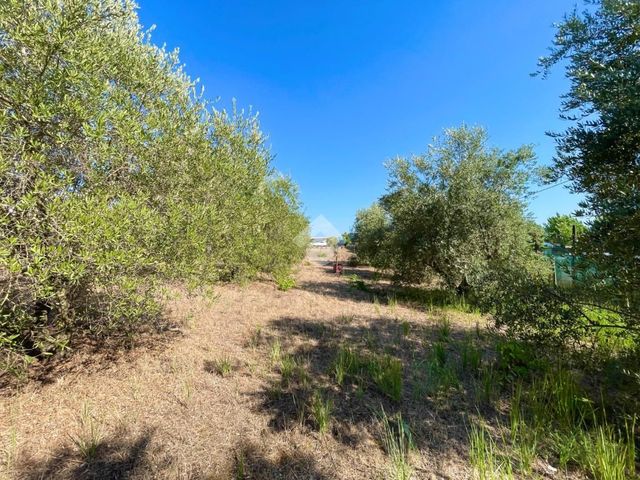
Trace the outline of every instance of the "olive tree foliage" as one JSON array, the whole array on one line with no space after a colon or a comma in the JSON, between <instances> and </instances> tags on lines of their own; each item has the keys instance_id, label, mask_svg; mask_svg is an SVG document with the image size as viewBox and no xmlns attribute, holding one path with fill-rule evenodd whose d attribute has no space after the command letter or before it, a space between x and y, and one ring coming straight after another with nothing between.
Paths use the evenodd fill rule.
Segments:
<instances>
[{"instance_id":1,"label":"olive tree foliage","mask_svg":"<svg viewBox=\"0 0 640 480\"><path fill-rule=\"evenodd\" d=\"M305 245L294 240L308 225L300 212L295 184L272 170L271 157L255 116L214 110L206 103L180 65L177 54L155 46L138 21L135 4L126 0L5 0L0 3L0 287L0 348L38 352L65 345L70 335L79 332L129 335L141 326L154 326L160 317L156 282L164 278L186 279L200 282L243 278L288 267L302 256Z\"/></svg>"},{"instance_id":2,"label":"olive tree foliage","mask_svg":"<svg viewBox=\"0 0 640 480\"><path fill-rule=\"evenodd\" d=\"M534 255L530 240L530 226L525 214L525 200L528 184L532 177L534 156L530 147L524 146L514 151L504 151L487 146L487 135L483 128L464 127L448 130L430 146L425 154L408 158L399 158L389 162L390 179L387 193L373 207L357 215L354 232L358 255L369 260L376 267L388 270L402 283L421 283L436 278L450 288L484 288L490 272L505 268L529 268L535 265L544 271L544 262Z\"/></svg>"},{"instance_id":3,"label":"olive tree foliage","mask_svg":"<svg viewBox=\"0 0 640 480\"><path fill-rule=\"evenodd\" d=\"M375 203L368 208L357 211L351 235L352 240L359 261L369 264L381 269L385 269L385 261L389 253L384 246L385 241L388 235L389 227L389 216L379 203Z\"/></svg>"},{"instance_id":4,"label":"olive tree foliage","mask_svg":"<svg viewBox=\"0 0 640 480\"><path fill-rule=\"evenodd\" d=\"M573 189L586 195L582 211L594 218L589 237L591 257L605 270L614 276L621 294L640 311L640 200L640 45L640 3L631 1L608 0L587 2L591 8L585 12L571 14L559 25L550 55L540 61L543 72L548 73L555 64L566 60L566 74L571 83L571 88L564 98L562 114L573 122L566 131L554 135L557 141L556 176L569 179Z\"/></svg>"},{"instance_id":5,"label":"olive tree foliage","mask_svg":"<svg viewBox=\"0 0 640 480\"><path fill-rule=\"evenodd\" d=\"M586 2L586 11L569 14L558 26L550 54L540 60L541 73L547 75L556 64L563 64L571 89L564 95L561 116L572 123L564 132L553 134L558 144L554 170L556 180L569 180L572 189L583 194L582 213L590 217L590 227L581 244L581 254L587 257L595 272L592 283L584 286L585 294L581 301L614 310L622 317L622 324L637 332L640 327L640 41L640 2L626 0L594 0Z\"/></svg>"}]
</instances>

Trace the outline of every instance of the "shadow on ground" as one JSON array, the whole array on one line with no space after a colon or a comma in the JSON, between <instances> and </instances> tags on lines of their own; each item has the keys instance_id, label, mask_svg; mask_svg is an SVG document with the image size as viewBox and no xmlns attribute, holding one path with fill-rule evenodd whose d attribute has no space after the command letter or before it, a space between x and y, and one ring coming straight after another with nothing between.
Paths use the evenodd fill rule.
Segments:
<instances>
[{"instance_id":1,"label":"shadow on ground","mask_svg":"<svg viewBox=\"0 0 640 480\"><path fill-rule=\"evenodd\" d=\"M377 274L369 268L355 267L346 267L341 277L332 272L331 264L322 268L322 279L302 281L298 283L297 288L319 295L329 296L342 300L370 303L376 301L383 305L397 302L405 307L420 311L430 311L434 308L451 309L466 313L478 313L473 300L444 287L436 285L424 286L399 285L391 283L386 277L381 280Z\"/></svg>"},{"instance_id":2,"label":"shadow on ground","mask_svg":"<svg viewBox=\"0 0 640 480\"><path fill-rule=\"evenodd\" d=\"M337 477L328 472L321 470L314 457L296 450L281 452L274 455L269 455L259 446L250 443L240 445L236 451L232 478L239 478L257 480L299 479L310 480L329 480Z\"/></svg>"},{"instance_id":3,"label":"shadow on ground","mask_svg":"<svg viewBox=\"0 0 640 480\"><path fill-rule=\"evenodd\" d=\"M287 383L281 375L273 374L264 389L258 393L258 409L270 415L269 427L276 432L295 428L316 429L310 410L311 398L319 393L333 404L331 434L338 441L353 448L372 440L380 444L379 415L383 409L389 416L398 413L410 424L417 447L435 454L454 453L466 459L468 450L467 436L469 424L468 414L482 412L486 419L499 414L490 404L478 403L475 393L479 387L478 372L463 370L460 350L463 343L472 341L480 348L490 348L488 339L476 338L474 328L465 329L460 326L401 322L395 318L381 317L372 320L348 317L339 317L322 322L303 318L285 317L272 322L269 327L274 342L276 337L282 346L282 355L295 359L298 370ZM333 369L336 356L342 346L371 355L388 356L401 360L403 367L403 386L400 400L393 400L372 382L349 379L341 385L337 383ZM435 344L444 349L446 360L445 364L455 375L455 385L448 385L436 391L428 388L433 382L428 366L433 363ZM278 372L279 368L276 364L273 372Z\"/></svg>"},{"instance_id":4,"label":"shadow on ground","mask_svg":"<svg viewBox=\"0 0 640 480\"><path fill-rule=\"evenodd\" d=\"M28 382L44 385L55 383L60 377L81 372L97 374L112 367L116 362L132 362L138 355L150 351L161 351L181 334L181 330L177 326L168 323L158 330L150 328L133 336L128 337L96 338L79 336L74 339L71 350L50 356L46 355L36 357L13 375L6 371L0 371L0 395L11 395L18 391L20 386Z\"/></svg>"},{"instance_id":5,"label":"shadow on ground","mask_svg":"<svg viewBox=\"0 0 640 480\"><path fill-rule=\"evenodd\" d=\"M125 439L120 435L115 435L99 442L91 459L85 460L74 446L68 446L55 451L49 459L41 462L23 461L20 470L21 474L19 478L26 480L57 479L76 479L80 480L119 479L131 478L148 471L150 464L147 460L147 451L153 434L153 430L147 430L134 439ZM154 468L159 468L156 462Z\"/></svg>"}]
</instances>

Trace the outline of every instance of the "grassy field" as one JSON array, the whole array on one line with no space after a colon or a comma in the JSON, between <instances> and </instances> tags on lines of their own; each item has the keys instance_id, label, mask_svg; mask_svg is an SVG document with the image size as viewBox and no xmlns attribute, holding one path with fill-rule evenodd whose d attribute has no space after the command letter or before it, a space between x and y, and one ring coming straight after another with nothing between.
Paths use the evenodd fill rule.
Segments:
<instances>
[{"instance_id":1,"label":"grassy field","mask_svg":"<svg viewBox=\"0 0 640 480\"><path fill-rule=\"evenodd\" d=\"M293 479L420 478L428 479L501 478L584 478L583 469L568 439L559 442L568 448L563 466L555 453L546 458L538 453L550 434L566 432L551 425L527 423L530 418L542 423L543 415L523 406L535 406L531 392L541 392L546 401L572 383L544 374L539 387L513 389L501 362L510 347L487 330L485 319L460 302L449 309L444 301L407 302L400 292L392 293L365 268L347 268L341 278L332 273L327 257L316 251L299 267L295 287L283 292L268 280L241 286L221 286L211 295L193 295L176 288L168 309L176 327L165 335L110 357L95 346L34 370L30 380L0 398L1 477L39 480L43 478ZM634 460L618 449L603 426L601 442L591 442L616 457L602 468ZM554 424L561 417L571 423L580 408L569 403L561 414L543 417Z\"/></svg>"}]
</instances>

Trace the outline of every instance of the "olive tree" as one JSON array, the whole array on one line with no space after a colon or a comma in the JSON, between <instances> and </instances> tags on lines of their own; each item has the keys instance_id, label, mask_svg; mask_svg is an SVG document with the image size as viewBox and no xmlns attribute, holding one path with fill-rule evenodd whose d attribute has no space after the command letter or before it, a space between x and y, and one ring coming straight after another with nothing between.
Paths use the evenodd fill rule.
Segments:
<instances>
[{"instance_id":1,"label":"olive tree","mask_svg":"<svg viewBox=\"0 0 640 480\"><path fill-rule=\"evenodd\" d=\"M273 170L269 153L255 115L212 110L183 70L176 53L155 46L138 21L133 2L126 0L7 0L0 3L0 297L0 349L15 349L37 354L67 343L70 335L82 333L128 336L140 327L157 326L161 317L156 282L169 278L202 282L249 277L258 272L287 268L303 254L294 240L308 223L300 213L296 187Z\"/></svg>"},{"instance_id":2,"label":"olive tree","mask_svg":"<svg viewBox=\"0 0 640 480\"><path fill-rule=\"evenodd\" d=\"M487 133L481 128L462 127L448 130L429 147L425 154L408 158L398 158L388 163L390 178L388 191L380 200L380 205L389 219L384 245L388 252L388 266L400 282L420 283L435 276L451 288L465 289L480 285L488 272L507 264L516 264L532 257L528 221L525 214L525 201L528 184L532 178L534 155L529 145L510 151L505 151L487 146Z\"/></svg>"},{"instance_id":3,"label":"olive tree","mask_svg":"<svg viewBox=\"0 0 640 480\"><path fill-rule=\"evenodd\" d=\"M547 75L556 64L563 65L571 87L563 97L561 116L572 123L565 131L553 134L558 146L554 169L555 179L569 181L573 191L584 194L580 213L591 217L589 230L581 243L581 254L587 258L593 275L591 285L584 285L585 295L580 302L612 310L621 316L621 324L637 333L640 328L640 162L640 38L640 3L626 0L590 0L584 12L573 11L558 26L550 54L540 60L541 73Z\"/></svg>"}]
</instances>

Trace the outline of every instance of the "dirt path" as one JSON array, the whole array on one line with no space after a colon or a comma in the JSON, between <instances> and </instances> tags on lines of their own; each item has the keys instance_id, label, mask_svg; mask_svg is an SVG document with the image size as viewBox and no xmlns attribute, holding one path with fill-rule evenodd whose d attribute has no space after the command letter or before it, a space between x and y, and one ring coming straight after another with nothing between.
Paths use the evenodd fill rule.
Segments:
<instances>
[{"instance_id":1,"label":"dirt path","mask_svg":"<svg viewBox=\"0 0 640 480\"><path fill-rule=\"evenodd\" d=\"M410 455L415 478L467 478L464 416L466 397L433 398L420 389L419 368L435 335L435 326L446 314L452 323L452 337L460 339L474 330L478 317L436 311L432 313L372 300L372 293L355 289L348 276L355 271L346 269L344 277L336 277L317 255L299 269L296 289L281 293L269 282L216 288L216 300L178 295L171 302L171 315L182 323L181 334L165 342L163 348L135 349L110 362L74 360L76 368L66 368L50 384L31 383L17 394L0 398L0 430L4 447L1 473L7 478L144 478L197 479L248 478L255 479L298 478L331 479L386 478L390 462L380 444L377 414L382 406L387 412L401 411L413 430L417 449ZM403 360L404 384L401 402L395 402L374 389L348 385L337 386L330 373L335 352L342 344L387 353ZM334 403L330 433L317 433L308 413L309 397L320 389ZM280 344L281 357L294 358L303 377L285 385L274 357L274 344ZM96 443L92 461L85 462L80 451ZM225 376L218 374L228 359L232 370Z\"/></svg>"}]
</instances>

